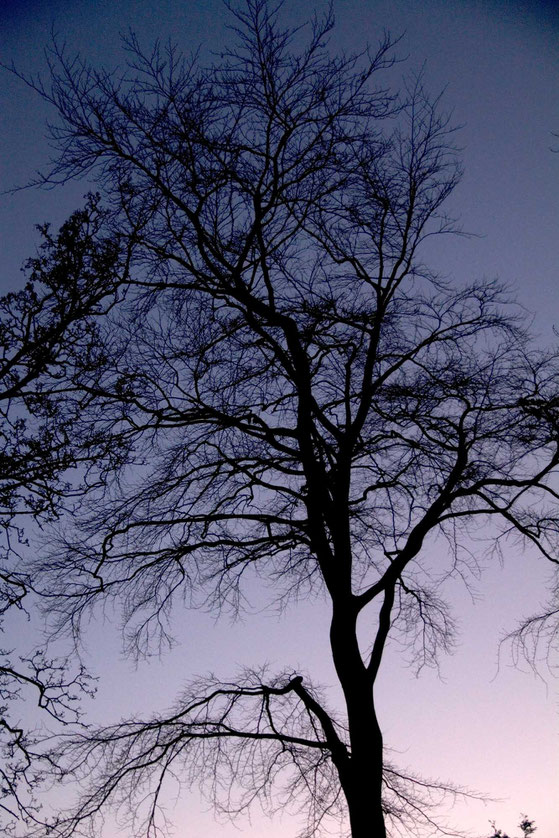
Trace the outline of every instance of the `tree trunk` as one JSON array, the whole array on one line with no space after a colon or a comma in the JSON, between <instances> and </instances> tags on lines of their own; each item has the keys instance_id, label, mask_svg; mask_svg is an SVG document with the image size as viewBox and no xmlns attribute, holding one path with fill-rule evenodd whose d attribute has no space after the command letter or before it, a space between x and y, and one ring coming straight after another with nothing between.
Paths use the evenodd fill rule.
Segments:
<instances>
[{"instance_id":1,"label":"tree trunk","mask_svg":"<svg viewBox=\"0 0 559 838\"><path fill-rule=\"evenodd\" d=\"M382 807L375 805L362 794L359 799L353 802L348 801L349 814L351 833L352 838L386 838L386 831Z\"/></svg>"},{"instance_id":2,"label":"tree trunk","mask_svg":"<svg viewBox=\"0 0 559 838\"><path fill-rule=\"evenodd\" d=\"M348 704L348 715L351 749L351 766L344 790L348 804L352 838L386 838L382 800L383 756L383 744L382 735L378 724L371 687L369 686L367 692L359 697L354 694L350 697ZM357 686L356 693L361 692Z\"/></svg>"},{"instance_id":3,"label":"tree trunk","mask_svg":"<svg viewBox=\"0 0 559 838\"><path fill-rule=\"evenodd\" d=\"M363 662L358 645L356 629L356 619L348 612L333 616L331 628L331 644L334 662L346 702L351 752L349 771L340 778L348 806L352 838L386 838L382 797L383 759L383 740L376 713L374 701L372 680Z\"/></svg>"}]
</instances>

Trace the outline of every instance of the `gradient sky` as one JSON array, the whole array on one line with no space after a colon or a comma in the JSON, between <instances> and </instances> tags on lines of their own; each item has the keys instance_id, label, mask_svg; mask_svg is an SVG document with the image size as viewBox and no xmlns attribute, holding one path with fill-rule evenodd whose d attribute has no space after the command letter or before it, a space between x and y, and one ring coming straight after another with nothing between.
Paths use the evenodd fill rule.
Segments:
<instances>
[{"instance_id":1,"label":"gradient sky","mask_svg":"<svg viewBox=\"0 0 559 838\"><path fill-rule=\"evenodd\" d=\"M559 3L523 0L336 0L334 7L338 26L332 44L349 49L376 42L384 28L401 37L398 54L410 57L401 72L425 67L426 86L435 93L445 88L444 101L462 127L457 140L462 149L466 175L448 205L474 237L438 240L430 246L429 261L441 272L460 279L498 276L512 284L521 303L534 315L534 329L543 343L551 342L559 311L559 155L551 152L559 143L551 134L559 131ZM523 667L515 669L506 647L498 658L499 638L545 602L549 571L543 561L511 549L502 566L491 567L480 584L475 604L457 585L454 594L462 639L454 655L442 661L440 673L425 672L417 680L393 651L384 668L379 701L387 742L399 752L399 761L428 775L474 787L502 802L457 806L449 817L453 823L478 835L488 835L490 818L512 834L522 811L537 820L539 838L559 836L559 766L557 680L543 669L544 680ZM254 585L252 613L235 625L198 613L177 615L177 646L169 656L137 671L121 657L118 638L109 625L96 625L88 648L94 665L104 675L92 715L105 723L125 714L169 706L182 682L192 675L213 671L228 677L240 666L270 661L274 669L302 667L327 685L335 683L326 645L328 610L324 602L300 603L280 618L263 611L267 594ZM219 50L226 37L226 13L220 0L119 0L0 0L1 55L27 73L44 69L43 49L52 32L88 59L112 66L122 60L118 34L133 27L144 44L171 37L188 51L197 46ZM13 77L2 74L1 189L24 183L48 161L48 148L43 138L48 108ZM21 284L20 264L34 252L33 224L47 220L58 226L79 204L88 186L82 182L54 191L24 191L0 199L3 291ZM282 837L296 833L290 815L269 823L256 810L251 824L217 825L196 796L185 795L175 808L177 836ZM320 0L301 11L302 4L289 0L284 6L285 19L301 22L313 8L324 9ZM116 827L108 825L106 838L116 838Z\"/></svg>"}]
</instances>

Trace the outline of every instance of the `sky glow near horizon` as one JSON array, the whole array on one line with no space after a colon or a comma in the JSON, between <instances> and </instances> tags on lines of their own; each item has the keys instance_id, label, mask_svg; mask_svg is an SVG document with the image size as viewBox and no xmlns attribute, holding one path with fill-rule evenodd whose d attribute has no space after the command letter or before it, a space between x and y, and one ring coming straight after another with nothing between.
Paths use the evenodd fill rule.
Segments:
<instances>
[{"instance_id":1,"label":"sky glow near horizon","mask_svg":"<svg viewBox=\"0 0 559 838\"><path fill-rule=\"evenodd\" d=\"M544 344L552 341L559 310L559 155L549 150L559 142L551 133L559 130L559 4L553 2L469 0L336 0L334 7L337 23L331 47L349 50L376 43L385 28L402 37L397 54L410 57L401 72L424 68L426 87L434 93L446 87L444 101L462 127L456 142L463 148L464 178L447 205L465 229L480 238L443 238L430 242L426 260L444 274L460 280L497 276L510 282L521 304L534 314L534 330ZM449 823L486 837L491 819L512 835L522 811L537 821L537 838L559 837L558 681L542 668L543 681L525 667L514 668L506 646L498 655L499 638L546 602L550 570L541 559L521 554L512 544L502 568L494 562L479 584L476 601L456 583L450 590L461 630L455 655L441 660L440 673L425 671L416 679L394 647L384 665L377 698L386 739L401 766L478 790L502 802L458 804L448 815ZM154 660L137 670L122 658L115 630L97 622L87 644L93 666L102 676L98 697L91 707L92 719L107 722L132 712L140 714L170 706L191 676L213 672L228 679L242 666L269 662L273 671L299 668L327 686L336 683L327 648L328 607L321 601L296 603L281 618L263 608L268 595L253 583L253 603L245 619L234 624L199 612L177 613L177 645L161 662ZM111 67L122 61L118 34L133 28L144 45L170 37L187 52L202 44L204 50L218 50L226 43L226 12L220 0L161 0L156 9L146 0L4 0L0 13L2 59L30 73L44 68L43 50L53 29L71 52L79 50L89 60ZM20 265L35 251L34 224L49 220L55 229L79 205L89 185L83 181L54 191L24 191L0 200L3 266L2 293L21 285ZM49 151L43 137L48 108L18 81L4 74L2 90L1 189L24 183L47 162ZM196 794L185 793L169 812L178 836L273 838L295 835L297 818L287 814L270 821L255 810L251 824L241 819L237 827L216 821ZM326 5L318 0L304 11L292 0L284 5L284 21L299 23ZM124 835L108 822L105 838ZM332 703L340 698L332 687Z\"/></svg>"}]
</instances>

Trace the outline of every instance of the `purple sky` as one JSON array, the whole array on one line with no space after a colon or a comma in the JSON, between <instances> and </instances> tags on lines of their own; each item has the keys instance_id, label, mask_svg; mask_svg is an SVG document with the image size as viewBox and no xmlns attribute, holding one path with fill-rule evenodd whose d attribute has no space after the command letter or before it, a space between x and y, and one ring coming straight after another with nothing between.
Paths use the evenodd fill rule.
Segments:
<instances>
[{"instance_id":1,"label":"purple sky","mask_svg":"<svg viewBox=\"0 0 559 838\"><path fill-rule=\"evenodd\" d=\"M398 52L410 58L405 68L418 69L424 62L427 87L436 92L446 87L445 101L463 127L457 139L462 148L466 176L449 203L464 229L480 237L438 240L430 246L429 260L443 273L460 279L497 276L512 283L522 304L534 315L534 329L545 343L551 342L559 310L559 156L549 149L559 143L551 134L559 131L559 3L530 0L337 0L334 7L338 25L332 45L350 49L376 42L383 29L403 35ZM477 835L487 835L489 818L513 834L520 812L526 812L539 824L538 838L559 836L558 793L559 767L557 683L549 674L546 683L528 671L515 669L506 648L497 659L499 637L544 602L549 571L542 561L511 549L502 568L493 565L480 584L476 604L456 585L454 596L463 634L455 655L441 662L441 673L424 672L418 680L403 666L396 649L386 662L380 689L380 703L387 741L399 752L398 761L433 777L447 778L483 791L502 802L457 806L449 820ZM233 626L198 613L177 614L179 646L164 660L138 672L121 659L118 640L107 625L97 630L89 646L95 665L106 674L92 713L102 721L171 704L182 681L210 670L228 677L240 666L270 661L274 669L300 666L327 684L335 683L325 643L328 613L325 603L300 604L281 618L260 612L266 595L255 586L253 615ZM1 50L4 61L13 60L25 73L44 68L43 50L53 28L71 50L80 50L86 58L112 66L120 60L118 33L132 27L144 44L171 37L188 51L199 44L219 50L225 36L225 7L217 0L119 0L4 0L0 5ZM26 182L49 158L43 128L49 109L15 79L2 75L1 189ZM77 183L58 191L25 191L0 199L3 291L20 284L19 266L34 250L33 224L47 220L57 226L79 204L88 184ZM255 811L252 825L216 825L197 798L186 795L174 813L178 836L288 836L296 831L290 815L270 824ZM301 4L289 0L284 7L286 20L302 21ZM116 828L108 827L106 838L116 838Z\"/></svg>"}]
</instances>

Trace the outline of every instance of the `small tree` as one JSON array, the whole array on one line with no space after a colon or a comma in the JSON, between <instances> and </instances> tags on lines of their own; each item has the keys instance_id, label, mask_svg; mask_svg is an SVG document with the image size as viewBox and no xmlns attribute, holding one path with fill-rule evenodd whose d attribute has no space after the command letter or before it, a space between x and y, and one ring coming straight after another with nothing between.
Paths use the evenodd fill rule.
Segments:
<instances>
[{"instance_id":1,"label":"small tree","mask_svg":"<svg viewBox=\"0 0 559 838\"><path fill-rule=\"evenodd\" d=\"M535 821L529 820L526 815L522 815L520 824L519 825L522 834L522 838L527 838L534 833L538 829L534 825ZM491 821L491 825L494 833L489 838L508 838L508 836L499 829L497 829L494 821Z\"/></svg>"},{"instance_id":2,"label":"small tree","mask_svg":"<svg viewBox=\"0 0 559 838\"><path fill-rule=\"evenodd\" d=\"M240 609L243 579L254 570L277 584L278 599L321 591L331 603L330 649L346 705L337 715L306 675L249 669L233 682L194 681L169 715L124 722L63 742L57 763L88 779L88 787L75 810L53 822L51 834L67 836L86 827L107 804L129 804L135 830L155 837L159 796L167 778L178 776L204 783L218 806L234 814L260 798L269 809L295 799L308 814L308 835L317 835L330 816L346 817L352 838L385 838L387 824L430 825L429 804L454 788L417 781L386 762L374 687L390 636L408 641L419 669L453 646L453 623L441 593L446 581L479 569L464 542L472 528L498 543L512 535L556 563L559 377L557 355L531 349L519 317L495 282L460 286L437 279L419 260L425 238L453 230L442 206L460 177L449 123L415 80L398 96L379 84L393 62L387 39L374 54L331 58L325 44L333 21L313 22L308 43L295 52L293 31L283 30L264 0L250 0L235 12L237 46L210 69L182 60L173 48L145 53L129 38L130 74L115 76L55 53L50 87L28 80L58 110L61 120L52 130L60 155L49 181L86 174L98 178L104 192L106 237L129 250L128 294L100 323L94 348L65 371L56 410L70 414L73 440L100 440L91 465L94 482L53 552L39 566L50 612L79 639L81 619L98 601L119 601L129 650L139 654L168 639L170 609L177 600ZM357 619L369 613L373 636L360 637ZM437 535L449 546L445 556L432 551Z\"/></svg>"}]
</instances>

